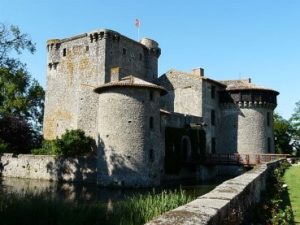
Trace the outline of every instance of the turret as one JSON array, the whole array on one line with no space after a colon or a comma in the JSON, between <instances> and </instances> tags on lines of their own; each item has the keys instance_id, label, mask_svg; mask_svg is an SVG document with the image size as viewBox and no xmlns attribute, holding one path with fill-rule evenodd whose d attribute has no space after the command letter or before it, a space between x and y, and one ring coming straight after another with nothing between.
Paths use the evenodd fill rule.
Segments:
<instances>
[{"instance_id":1,"label":"turret","mask_svg":"<svg viewBox=\"0 0 300 225\"><path fill-rule=\"evenodd\" d=\"M151 39L147 38L143 38L140 42L142 44L149 50L147 51L145 51L145 58L147 65L148 63L146 74L147 72L147 76L149 79L149 81L152 81L158 77L158 59L161 53L161 49L159 48L159 44L155 41Z\"/></svg>"},{"instance_id":2,"label":"turret","mask_svg":"<svg viewBox=\"0 0 300 225\"><path fill-rule=\"evenodd\" d=\"M161 87L132 76L128 76L117 82L111 82L100 86L94 90L99 96L98 121L98 184L102 186L146 187L159 185L160 181L160 166L162 162L161 154L162 150L160 128L160 95L164 94L167 92Z\"/></svg>"},{"instance_id":3,"label":"turret","mask_svg":"<svg viewBox=\"0 0 300 225\"><path fill-rule=\"evenodd\" d=\"M242 81L229 84L225 90L219 93L220 94L221 116L222 120L219 132L220 132L221 141L219 146L221 152L234 153L238 151L238 153L245 153L249 154L254 153L274 153L273 115L273 111L277 105L277 101L276 98L279 93L276 91L251 84L250 80L246 81Z\"/></svg>"},{"instance_id":4,"label":"turret","mask_svg":"<svg viewBox=\"0 0 300 225\"><path fill-rule=\"evenodd\" d=\"M49 71L56 70L59 62L60 60L60 53L61 41L58 39L50 39L52 40L48 40L47 43L48 58L47 60L48 64L48 69Z\"/></svg>"}]
</instances>

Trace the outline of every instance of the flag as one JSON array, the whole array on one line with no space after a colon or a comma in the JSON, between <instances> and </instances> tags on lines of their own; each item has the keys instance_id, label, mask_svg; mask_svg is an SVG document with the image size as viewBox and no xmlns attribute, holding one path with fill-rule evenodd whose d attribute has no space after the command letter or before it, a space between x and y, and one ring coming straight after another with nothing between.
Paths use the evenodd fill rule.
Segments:
<instances>
[{"instance_id":1,"label":"flag","mask_svg":"<svg viewBox=\"0 0 300 225\"><path fill-rule=\"evenodd\" d=\"M140 27L141 23L139 19L136 19L135 21L135 25L138 29Z\"/></svg>"}]
</instances>

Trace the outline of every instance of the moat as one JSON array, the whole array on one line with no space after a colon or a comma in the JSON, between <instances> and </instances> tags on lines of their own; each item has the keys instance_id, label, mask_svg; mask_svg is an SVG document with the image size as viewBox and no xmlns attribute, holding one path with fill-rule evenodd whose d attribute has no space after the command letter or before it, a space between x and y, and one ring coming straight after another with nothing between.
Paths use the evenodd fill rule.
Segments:
<instances>
[{"instance_id":1,"label":"moat","mask_svg":"<svg viewBox=\"0 0 300 225\"><path fill-rule=\"evenodd\" d=\"M145 189L121 189L101 188L93 184L65 183L53 182L40 180L36 180L12 178L2 177L0 180L0 194L12 193L16 193L21 195L26 193L44 195L50 196L57 197L63 200L74 202L99 202L108 204L115 201L119 201L124 199L124 198L133 196L139 194L144 194L155 191L155 193L159 193L163 190L171 190L180 188L184 190L193 198L200 196L212 190L213 189L224 180L217 179L212 181L198 184L173 185L160 188L153 189L149 188Z\"/></svg>"}]
</instances>

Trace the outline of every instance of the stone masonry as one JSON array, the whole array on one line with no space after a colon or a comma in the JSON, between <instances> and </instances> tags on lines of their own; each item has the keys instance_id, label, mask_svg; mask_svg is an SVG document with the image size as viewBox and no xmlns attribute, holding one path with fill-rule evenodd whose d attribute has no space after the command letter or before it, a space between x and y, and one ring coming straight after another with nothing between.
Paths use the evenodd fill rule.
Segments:
<instances>
[{"instance_id":1,"label":"stone masonry","mask_svg":"<svg viewBox=\"0 0 300 225\"><path fill-rule=\"evenodd\" d=\"M103 186L154 186L159 185L167 171L171 171L173 178L190 168L189 163L198 162L205 158L205 154L240 153L274 153L273 112L277 104L276 97L279 93L277 91L252 84L250 79L218 81L206 77L202 68L195 69L190 73L178 71L173 69L158 77L158 59L161 53L160 45L156 41L146 38L138 42L124 36L112 30L102 29L64 39L52 39L47 42L48 55L47 68L47 87L45 103L44 128L44 139L53 139L62 135L66 129L81 129L96 140L98 145L97 168L97 182Z\"/></svg>"}]
</instances>

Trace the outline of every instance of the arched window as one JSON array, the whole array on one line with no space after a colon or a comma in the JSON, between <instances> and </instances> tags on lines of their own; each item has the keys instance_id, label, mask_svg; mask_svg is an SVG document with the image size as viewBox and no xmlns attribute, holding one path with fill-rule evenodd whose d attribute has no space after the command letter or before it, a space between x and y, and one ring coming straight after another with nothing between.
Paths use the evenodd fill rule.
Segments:
<instances>
[{"instance_id":1,"label":"arched window","mask_svg":"<svg viewBox=\"0 0 300 225\"><path fill-rule=\"evenodd\" d=\"M192 151L190 137L185 135L181 139L181 148L183 159L183 161L190 161L191 159Z\"/></svg>"}]
</instances>

